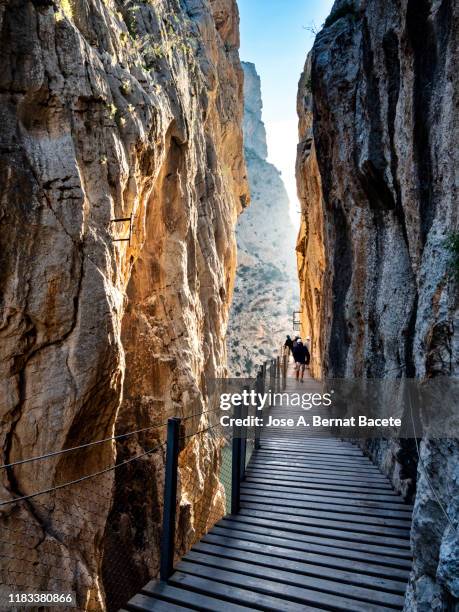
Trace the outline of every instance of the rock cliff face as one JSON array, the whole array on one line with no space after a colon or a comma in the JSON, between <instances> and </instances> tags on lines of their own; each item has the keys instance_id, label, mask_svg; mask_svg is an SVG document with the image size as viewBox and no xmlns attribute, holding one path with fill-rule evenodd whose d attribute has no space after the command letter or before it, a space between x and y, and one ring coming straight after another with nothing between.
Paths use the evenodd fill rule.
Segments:
<instances>
[{"instance_id":1,"label":"rock cliff face","mask_svg":"<svg viewBox=\"0 0 459 612\"><path fill-rule=\"evenodd\" d=\"M292 332L292 313L298 306L298 293L294 254L295 234L289 215L288 197L279 171L267 161L266 133L262 118L262 105L260 80L253 63L243 62L244 77L244 146L251 196L251 205L239 218L236 231L238 250L238 263L235 287L228 331L228 354L230 371L234 375L250 376L255 374L257 366L277 352L285 340L285 335Z\"/></svg>"},{"instance_id":2,"label":"rock cliff face","mask_svg":"<svg viewBox=\"0 0 459 612\"><path fill-rule=\"evenodd\" d=\"M300 141L297 172L304 217L298 248L304 326L312 331L314 339L314 370L330 376L417 377L458 374L459 316L457 282L449 272L450 254L445 246L445 237L458 226L458 121L459 85L457 80L459 8L454 0L355 1L338 0L315 42L310 61L301 80L298 101L300 117ZM412 535L414 564L406 601L406 610L450 610L459 604L458 540L437 500L443 504L456 528L459 520L458 490L459 448L457 440L422 440ZM391 475L395 484L403 488L403 467L394 461L397 444L380 442L369 449ZM314 146L311 141L311 110L313 114Z\"/></svg>"},{"instance_id":3,"label":"rock cliff face","mask_svg":"<svg viewBox=\"0 0 459 612\"><path fill-rule=\"evenodd\" d=\"M0 9L1 82L0 327L1 433L2 465L162 423L171 415L186 416L201 412L206 404L206 379L225 372L225 335L235 267L234 225L238 214L248 201L242 146L242 72L238 56L238 13L235 0L156 0L151 2L12 0ZM1 584L52 591L77 590L79 608L104 610L106 593L114 608L119 593L157 573L163 456L162 449L119 470L24 502L1 508L4 553ZM117 449L112 441L88 449L1 470L1 500L31 494L104 469L115 463L149 451L164 441L164 427L120 440ZM214 474L219 461L217 447L208 436L186 438L181 458L182 496L179 536L183 548L207 525L209 508L216 518L223 510L223 494ZM130 562L129 572L116 570L115 551ZM187 418L184 436L206 422Z\"/></svg>"},{"instance_id":4,"label":"rock cliff face","mask_svg":"<svg viewBox=\"0 0 459 612\"><path fill-rule=\"evenodd\" d=\"M296 171L298 195L300 200L302 216L296 245L298 276L300 284L301 326L301 336L310 338L310 374L319 379L323 374L323 363L326 352L324 345L327 334L328 313L330 302L330 287L326 256L327 249L325 221L325 209L321 178L313 135L311 72L311 55L309 55L299 83L297 106L299 121L299 143L297 149Z\"/></svg>"}]
</instances>

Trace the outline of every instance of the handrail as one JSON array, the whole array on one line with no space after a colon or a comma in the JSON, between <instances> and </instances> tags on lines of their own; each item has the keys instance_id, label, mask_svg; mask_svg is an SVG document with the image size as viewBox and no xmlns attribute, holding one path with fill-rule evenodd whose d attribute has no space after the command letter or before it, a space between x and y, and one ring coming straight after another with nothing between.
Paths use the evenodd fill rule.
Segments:
<instances>
[{"instance_id":1,"label":"handrail","mask_svg":"<svg viewBox=\"0 0 459 612\"><path fill-rule=\"evenodd\" d=\"M48 494L61 489L65 487L80 483L103 474L107 473L120 467L128 464L136 460L144 457L158 450L164 446L164 443L117 464L108 467L91 474L57 485L41 491L7 500L0 501L0 508L15 503L31 499L41 495Z\"/></svg>"},{"instance_id":2,"label":"handrail","mask_svg":"<svg viewBox=\"0 0 459 612\"><path fill-rule=\"evenodd\" d=\"M154 429L158 429L167 425L167 421L159 425L155 425L121 434L81 445L47 453L46 454L29 458L20 460L6 464L0 465L0 470L5 469L39 460L50 458L85 448L98 445L110 441L114 441L131 436L135 434L142 433Z\"/></svg>"}]
</instances>

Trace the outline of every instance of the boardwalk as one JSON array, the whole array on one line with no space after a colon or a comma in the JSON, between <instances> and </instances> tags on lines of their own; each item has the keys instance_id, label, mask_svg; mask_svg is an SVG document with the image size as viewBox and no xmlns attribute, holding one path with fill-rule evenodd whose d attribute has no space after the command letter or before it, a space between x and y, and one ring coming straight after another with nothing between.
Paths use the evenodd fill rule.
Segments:
<instances>
[{"instance_id":1,"label":"boardwalk","mask_svg":"<svg viewBox=\"0 0 459 612\"><path fill-rule=\"evenodd\" d=\"M355 445L329 436L326 431L312 433L306 429L264 428L261 447L252 457L242 489L240 513L223 518L178 564L168 584L151 582L127 606L127 610L165 610L169 611L192 610L226 611L259 610L288 611L323 610L370 611L402 609L410 565L409 536L411 509L392 489L389 482ZM290 378L287 389L305 391L315 383L307 381L301 386ZM285 416L285 409L273 408L272 416Z\"/></svg>"}]
</instances>

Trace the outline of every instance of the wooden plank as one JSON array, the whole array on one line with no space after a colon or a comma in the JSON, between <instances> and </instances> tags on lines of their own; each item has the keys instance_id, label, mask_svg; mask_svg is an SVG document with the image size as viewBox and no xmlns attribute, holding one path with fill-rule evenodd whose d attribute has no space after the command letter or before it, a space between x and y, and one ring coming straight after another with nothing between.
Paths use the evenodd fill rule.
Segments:
<instances>
[{"instance_id":1,"label":"wooden plank","mask_svg":"<svg viewBox=\"0 0 459 612\"><path fill-rule=\"evenodd\" d=\"M276 439L275 435L267 436L262 436L264 439L263 449L265 446L287 448L302 448L311 446L330 447L339 448L345 450L356 450L357 446L339 440L335 437L328 435L324 436L316 435L311 437L303 434L308 433L312 430L299 430L300 436L290 437L291 432L298 431L296 427L288 430L289 432L287 436L279 436L279 439ZM284 418L286 415L271 415L275 418ZM295 414L290 414L290 418L296 418ZM265 432L269 430L265 427ZM304 416L304 414L300 414L299 416ZM274 429L271 429L274 435Z\"/></svg>"},{"instance_id":2,"label":"wooden plank","mask_svg":"<svg viewBox=\"0 0 459 612\"><path fill-rule=\"evenodd\" d=\"M309 457L302 459L291 459L282 457L276 458L269 457L263 458L257 457L256 461L251 464L252 467L256 466L262 469L283 469L292 470L292 472L300 472L305 469L313 469L319 471L323 469L353 471L370 475L376 474L381 475L374 466L369 465L357 464L354 462L348 462L339 460L333 461L322 460Z\"/></svg>"},{"instance_id":3,"label":"wooden plank","mask_svg":"<svg viewBox=\"0 0 459 612\"><path fill-rule=\"evenodd\" d=\"M333 473L333 474L350 476L355 478L366 477L386 478L380 473L364 467L360 468L351 466L332 465L307 461L303 466L299 467L291 466L288 462L282 463L278 463L270 462L269 469L266 464L256 459L250 462L248 469L268 469L281 474L301 475L307 472L322 472L325 474Z\"/></svg>"},{"instance_id":4,"label":"wooden plank","mask_svg":"<svg viewBox=\"0 0 459 612\"><path fill-rule=\"evenodd\" d=\"M266 447L263 443L257 453L257 457L259 460L263 460L267 458L280 459L287 458L290 460L295 460L304 461L310 458L316 461L319 459L324 459L323 453L317 457L315 449L304 449L304 447L300 450L281 448L274 449ZM370 467L376 467L369 458L364 456L361 452L350 454L343 454L340 448L326 459L332 462L339 462L343 460L350 463L362 463Z\"/></svg>"},{"instance_id":5,"label":"wooden plank","mask_svg":"<svg viewBox=\"0 0 459 612\"><path fill-rule=\"evenodd\" d=\"M224 583L192 574L176 571L172 576L169 582L179 587L198 593L209 593L219 598L221 603L215 612L219 612L225 609L227 602L233 602L241 604L250 605L252 609L260 609L269 612L279 612L279 610L287 612L305 612L304 606L300 604L279 598L253 590L240 588L240 586L234 584L228 585ZM308 608L308 610L316 610L316 608Z\"/></svg>"},{"instance_id":6,"label":"wooden plank","mask_svg":"<svg viewBox=\"0 0 459 612\"><path fill-rule=\"evenodd\" d=\"M316 439L308 441L304 439L297 439L290 444L284 438L284 441L275 443L270 439L262 440L262 444L259 450L262 452L281 453L285 452L303 454L317 450L318 451L327 451L352 454L352 456L356 455L367 458L362 452L361 449L356 449L355 447L339 446L333 443L333 438L328 438L326 442L322 442Z\"/></svg>"},{"instance_id":7,"label":"wooden plank","mask_svg":"<svg viewBox=\"0 0 459 612\"><path fill-rule=\"evenodd\" d=\"M298 492L267 490L259 486L253 486L245 488L244 482L241 488L241 494L246 495L254 496L258 498L269 497L294 501L306 504L310 501L317 501L324 504L342 504L346 505L373 508L380 508L386 510L394 510L411 514L410 507L405 504L401 504L399 500L382 500L368 499L359 495L347 496L343 494L335 494L322 490L318 491L314 491L307 489L302 489Z\"/></svg>"},{"instance_id":8,"label":"wooden plank","mask_svg":"<svg viewBox=\"0 0 459 612\"><path fill-rule=\"evenodd\" d=\"M244 481L244 489L262 489L266 491L273 491L279 494L291 492L299 493L314 492L314 494L322 494L326 497L344 497L351 494L356 499L366 499L376 501L388 501L394 503L403 503L398 496L387 494L375 493L363 490L359 491L346 489L342 487L333 487L333 489L324 485L312 485L305 484L301 486L293 487L286 487L279 484L272 484L267 477L264 481L260 480L248 479Z\"/></svg>"},{"instance_id":9,"label":"wooden plank","mask_svg":"<svg viewBox=\"0 0 459 612\"><path fill-rule=\"evenodd\" d=\"M272 484L269 479L263 480L248 478L244 481L244 489L262 489L265 491L275 491L279 494L290 493L308 493L313 490L316 493L324 493L330 497L346 497L352 494L355 499L368 499L376 501L388 501L396 504L399 497L395 494L375 492L363 489L361 490L351 490L344 487L338 486L332 488L325 485L315 484L303 484L297 487L284 486L281 484Z\"/></svg>"},{"instance_id":10,"label":"wooden plank","mask_svg":"<svg viewBox=\"0 0 459 612\"><path fill-rule=\"evenodd\" d=\"M363 473L358 475L346 473L339 473L335 470L313 469L308 468L297 472L293 472L289 469L284 470L274 469L269 470L270 478L303 481L313 478L320 478L328 480L340 481L360 484L364 482L371 484L383 484L386 488L391 486L387 479L382 475L377 475L373 476L367 473ZM262 475L266 472L261 465L253 464L245 471L249 475Z\"/></svg>"},{"instance_id":11,"label":"wooden plank","mask_svg":"<svg viewBox=\"0 0 459 612\"><path fill-rule=\"evenodd\" d=\"M134 596L128 603L126 607L129 612L151 612L149 611L158 612L188 612L194 608L187 607L180 605L173 604L156 599L140 593Z\"/></svg>"},{"instance_id":12,"label":"wooden plank","mask_svg":"<svg viewBox=\"0 0 459 612\"><path fill-rule=\"evenodd\" d=\"M383 610L393 609L393 607L377 605L371 602L366 602L353 598L338 596L302 586L281 582L274 577L269 579L262 576L254 576L216 567L208 567L200 563L196 563L186 560L182 560L177 567L179 571L204 577L231 585L239 586L307 605L320 606L330 609L357 612L379 612ZM396 609L401 609L399 605ZM249 569L253 567L249 565Z\"/></svg>"},{"instance_id":13,"label":"wooden plank","mask_svg":"<svg viewBox=\"0 0 459 612\"><path fill-rule=\"evenodd\" d=\"M299 453L294 456L288 456L288 454L284 452L280 453L271 453L267 451L260 450L257 454L257 459L260 461L287 461L293 464L297 463L301 464L307 461L313 461L317 462L322 461L326 463L341 465L348 465L358 467L372 468L379 469L372 464L370 460L365 457L357 455L354 456L338 453L329 454L325 453Z\"/></svg>"},{"instance_id":14,"label":"wooden plank","mask_svg":"<svg viewBox=\"0 0 459 612\"><path fill-rule=\"evenodd\" d=\"M326 452L337 452L352 455L357 455L361 457L365 457L361 449L351 445L337 444L335 439L331 437L321 440L317 438L309 439L302 437L288 442L288 438L281 441L275 442L270 438L266 438L260 449L261 451L286 452L298 452L302 453L311 451Z\"/></svg>"},{"instance_id":15,"label":"wooden plank","mask_svg":"<svg viewBox=\"0 0 459 612\"><path fill-rule=\"evenodd\" d=\"M295 442L290 444L286 441L279 443L273 443L270 439L266 439L260 449L261 451L266 452L280 453L284 452L302 454L306 454L315 450L335 452L344 453L348 453L354 455L364 456L361 451L361 450L351 446L345 446L335 443L333 438L329 438L325 441L321 441L317 439L308 440L304 439L300 442Z\"/></svg>"},{"instance_id":16,"label":"wooden plank","mask_svg":"<svg viewBox=\"0 0 459 612\"><path fill-rule=\"evenodd\" d=\"M351 472L340 472L335 469L328 469L322 466L318 466L313 468L304 468L295 470L286 466L284 467L272 467L268 470L270 474L276 475L280 478L284 477L297 478L308 478L311 476L320 476L324 478L331 478L341 480L350 480L356 482L360 482L366 479L370 482L375 483L383 483L390 486L390 484L386 477L381 474L373 474L371 471L363 470L359 473ZM255 461L247 467L247 472L263 472L263 467Z\"/></svg>"},{"instance_id":17,"label":"wooden plank","mask_svg":"<svg viewBox=\"0 0 459 612\"><path fill-rule=\"evenodd\" d=\"M406 583L377 576L371 576L340 568L329 568L323 565L317 565L295 558L283 558L281 565L278 556L269 554L267 550L257 551L224 547L208 542L200 542L193 547L191 552L204 554L218 558L214 561L218 564L218 559L230 559L267 567L276 570L281 566L282 570L300 574L338 582L346 585L354 585L361 587L377 589L400 595L405 593ZM219 566L226 567L226 561L222 561ZM187 558L196 559L195 555L187 556ZM340 584L336 590L340 591Z\"/></svg>"},{"instance_id":18,"label":"wooden plank","mask_svg":"<svg viewBox=\"0 0 459 612\"><path fill-rule=\"evenodd\" d=\"M225 523L221 521L210 533L227 537L234 537L244 539L250 542L257 542L266 543L298 550L308 551L350 559L356 559L362 561L381 564L389 567L400 568L408 570L411 568L411 552L396 550L376 544L371 545L345 541L336 540L317 535L285 534L276 530L242 524L235 526L232 522Z\"/></svg>"},{"instance_id":19,"label":"wooden plank","mask_svg":"<svg viewBox=\"0 0 459 612\"><path fill-rule=\"evenodd\" d=\"M310 448L303 447L302 452L289 450L285 448L274 451L266 449L262 446L259 453L259 457L263 458L267 456L274 456L291 457L295 459L295 457L302 458L312 457L325 458L329 458L333 460L340 459L338 460L345 459L349 461L360 463L365 463L369 462L369 459L362 455L361 451L355 450L329 449L322 447Z\"/></svg>"},{"instance_id":20,"label":"wooden plank","mask_svg":"<svg viewBox=\"0 0 459 612\"><path fill-rule=\"evenodd\" d=\"M273 476L277 480L295 481L303 482L313 478L322 478L327 480L342 481L350 481L350 483L362 484L364 482L370 483L373 486L380 483L390 486L390 484L384 477L379 480L373 478L372 474L367 472L350 472L346 470L339 471L335 468L330 469L324 466L320 467L291 468L285 467L250 464L247 469L246 475L252 477L262 477L268 474Z\"/></svg>"},{"instance_id":21,"label":"wooden plank","mask_svg":"<svg viewBox=\"0 0 459 612\"><path fill-rule=\"evenodd\" d=\"M330 444L318 444L317 441L311 441L311 443L305 443L304 440L299 440L296 444L289 445L286 441L275 445L269 441L261 441L260 453L271 453L276 454L288 453L294 455L306 455L312 453L325 453L336 454L340 456L346 456L363 458L368 460L369 458L364 455L360 449L349 448L347 447L332 445L332 439L329 439Z\"/></svg>"},{"instance_id":22,"label":"wooden plank","mask_svg":"<svg viewBox=\"0 0 459 612\"><path fill-rule=\"evenodd\" d=\"M372 472L371 466L357 465L353 462L347 461L325 461L315 460L308 457L301 461L297 459L293 460L283 459L274 459L264 458L266 459L257 458L257 465L261 465L263 467L270 468L276 466L282 466L298 470L301 470L308 467L315 467L320 469L321 464L325 468L337 468L348 469L365 470L369 472Z\"/></svg>"},{"instance_id":23,"label":"wooden plank","mask_svg":"<svg viewBox=\"0 0 459 612\"><path fill-rule=\"evenodd\" d=\"M311 452L326 452L343 454L362 457L368 459L363 453L361 449L351 446L338 445L333 442L333 438L329 438L324 441L317 439L306 440L305 438L297 438L289 444L288 439L283 438L283 441L275 442L271 439L266 439L262 440L262 444L259 450L263 452L283 453L282 452L305 454Z\"/></svg>"},{"instance_id":24,"label":"wooden plank","mask_svg":"<svg viewBox=\"0 0 459 612\"><path fill-rule=\"evenodd\" d=\"M310 462L316 464L322 461L326 464L335 465L342 465L359 469L367 469L375 468L377 472L379 470L370 461L362 456L353 457L337 453L332 455L328 455L317 453L298 453L292 454L281 452L277 453L266 451L259 451L256 456L256 460L261 463L270 462L276 463L277 462L283 463L302 464Z\"/></svg>"},{"instance_id":25,"label":"wooden plank","mask_svg":"<svg viewBox=\"0 0 459 612\"><path fill-rule=\"evenodd\" d=\"M357 457L361 458L364 457L360 449L356 449L351 447L346 447L334 445L330 443L326 444L319 444L315 442L308 443L303 443L297 447L285 444L281 445L277 448L269 448L264 445L260 448L261 453L277 453L300 454L304 455L312 453L320 453L335 454L341 456Z\"/></svg>"},{"instance_id":26,"label":"wooden plank","mask_svg":"<svg viewBox=\"0 0 459 612\"><path fill-rule=\"evenodd\" d=\"M274 538L258 541L254 537L250 540L246 538L239 539L235 536L227 536L212 532L205 535L201 541L237 549L263 553L285 559L294 558L309 563L353 571L371 576L379 576L406 583L409 576L409 567L404 569L384 566L380 562L380 557L376 557L379 562L371 561L365 562L358 560L362 556L355 553L349 557L342 549L335 549L328 547L313 545L303 545L294 543L289 548L289 542Z\"/></svg>"},{"instance_id":27,"label":"wooden plank","mask_svg":"<svg viewBox=\"0 0 459 612\"><path fill-rule=\"evenodd\" d=\"M253 533L253 532L280 537L294 539L303 538L303 541L310 541L320 543L326 543L335 547L355 548L359 546L361 550L369 550L373 552L381 552L386 555L391 556L397 556L406 559L411 559L411 555L409 547L400 548L392 546L392 542L390 539L378 538L364 535L360 538L356 537L348 537L348 534L342 534L346 537L338 537L335 530L320 530L320 533L314 528L308 529L306 526L304 530L297 529L285 529L283 524L274 525L268 522L264 524L258 519L251 520L247 517L230 516L217 523L220 525ZM399 544L398 539L394 543Z\"/></svg>"},{"instance_id":28,"label":"wooden plank","mask_svg":"<svg viewBox=\"0 0 459 612\"><path fill-rule=\"evenodd\" d=\"M185 609L191 609L201 611L213 612L219 609L221 602L212 596L204 594L198 594L188 590L164 583L151 581L141 591L146 595L152 597L157 597L169 603L168 611L176 610L176 605L183 606L189 606ZM248 612L250 608L226 601L225 606L225 611L232 612Z\"/></svg>"},{"instance_id":29,"label":"wooden plank","mask_svg":"<svg viewBox=\"0 0 459 612\"><path fill-rule=\"evenodd\" d=\"M380 491L384 493L387 491L393 493L393 489L389 483L385 482L378 482L367 478L355 479L337 478L334 476L328 476L317 473L310 473L301 478L293 475L287 476L275 476L271 470L264 470L260 469L254 470L247 470L246 479L252 481L264 480L268 477L270 481L288 486L296 483L299 487L303 484L321 484L344 487L357 490L362 489L376 492Z\"/></svg>"},{"instance_id":30,"label":"wooden plank","mask_svg":"<svg viewBox=\"0 0 459 612\"><path fill-rule=\"evenodd\" d=\"M276 471L255 469L251 469L246 471L246 480L256 481L269 479L275 485L285 486L301 488L305 485L310 484L324 484L331 483L333 487L342 485L347 487L351 485L354 490L362 487L376 493L385 494L393 489L389 486L379 487L366 477L352 480L346 477L333 477L327 474L323 476L315 476L314 474L303 472L301 475L292 473L283 474ZM409 508L409 504L402 504ZM398 495L395 496L400 499Z\"/></svg>"},{"instance_id":31,"label":"wooden plank","mask_svg":"<svg viewBox=\"0 0 459 612\"><path fill-rule=\"evenodd\" d=\"M390 518L389 516L381 517L375 516L371 514L352 514L345 511L335 512L318 509L313 510L302 507L291 508L282 503L282 499L279 499L277 504L265 504L258 502L243 502L241 506L245 509L258 511L263 513L267 516L273 517L281 515L300 517L306 519L305 522L310 518L315 518L328 519L336 521L345 521L349 523L365 524L379 526L399 528L409 532L410 526L410 520L406 519Z\"/></svg>"},{"instance_id":32,"label":"wooden plank","mask_svg":"<svg viewBox=\"0 0 459 612\"><path fill-rule=\"evenodd\" d=\"M303 436L300 442L293 440L290 442L282 440L276 442L275 438L266 438L266 443L271 445L284 444L288 446L302 446L306 444L319 444L325 446L331 445L336 446L340 448L359 448L359 447L347 440L341 440L332 436L328 436L323 438L319 438L315 437L310 439L306 436ZM284 415L278 415L281 416L286 416Z\"/></svg>"},{"instance_id":33,"label":"wooden plank","mask_svg":"<svg viewBox=\"0 0 459 612\"><path fill-rule=\"evenodd\" d=\"M299 441L297 438L289 440L283 437L276 440L276 436L263 436L264 438L265 444L275 446L284 445L288 447L292 447L308 445L322 445L326 446L331 445L336 446L341 448L360 449L359 447L347 440L341 440L333 436L315 436L310 438L304 434L306 430L302 430L303 435L301 436ZM268 432L268 428L265 428L264 432ZM281 418L286 415L277 415ZM294 428L295 431L298 428Z\"/></svg>"},{"instance_id":34,"label":"wooden plank","mask_svg":"<svg viewBox=\"0 0 459 612\"><path fill-rule=\"evenodd\" d=\"M373 525L360 522L350 522L345 520L316 518L317 517L311 516L304 520L300 517L291 514L275 513L270 513L249 508L243 508L237 515L244 519L247 517L251 520L260 520L270 522L280 522L292 529L318 527L316 528L331 530L337 530L344 533L342 535L352 535L357 534L361 536L365 534L380 536L389 537L393 540L401 540L398 546L409 545L410 532L409 529L387 527L380 525Z\"/></svg>"},{"instance_id":35,"label":"wooden plank","mask_svg":"<svg viewBox=\"0 0 459 612\"><path fill-rule=\"evenodd\" d=\"M248 471L255 470L265 472L267 469L271 473L289 477L305 477L309 474L315 474L322 473L326 476L330 475L334 475L356 479L368 478L372 479L374 474L370 471L365 469L360 470L350 469L347 467L308 464L298 468L286 465L276 465L272 464L268 465L257 462L251 462L248 467ZM380 478L382 474L378 474L377 477Z\"/></svg>"},{"instance_id":36,"label":"wooden plank","mask_svg":"<svg viewBox=\"0 0 459 612\"><path fill-rule=\"evenodd\" d=\"M411 522L411 512L403 511L396 506L392 507L388 503L386 508L382 504L378 505L375 501L373 506L369 505L373 502L358 503L354 500L350 503L325 500L323 498L311 496L303 496L299 498L291 497L286 498L283 496L275 497L268 494L264 496L259 495L242 493L240 500L248 503L265 504L281 504L285 508L298 508L310 510L321 510L338 513L344 512L349 514L388 517Z\"/></svg>"}]
</instances>

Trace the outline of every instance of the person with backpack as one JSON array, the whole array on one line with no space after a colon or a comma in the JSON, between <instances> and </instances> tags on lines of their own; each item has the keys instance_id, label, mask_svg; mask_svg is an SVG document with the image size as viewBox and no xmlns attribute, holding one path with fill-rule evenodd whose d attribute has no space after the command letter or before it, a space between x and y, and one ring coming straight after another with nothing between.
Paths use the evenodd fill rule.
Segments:
<instances>
[{"instance_id":1,"label":"person with backpack","mask_svg":"<svg viewBox=\"0 0 459 612\"><path fill-rule=\"evenodd\" d=\"M304 373L307 364L309 366L310 359L310 355L308 349L306 345L302 343L301 339L298 339L296 343L293 348L293 355L295 363L295 371L296 379L303 383Z\"/></svg>"},{"instance_id":2,"label":"person with backpack","mask_svg":"<svg viewBox=\"0 0 459 612\"><path fill-rule=\"evenodd\" d=\"M286 356L289 357L291 353L292 355L293 353L293 341L290 336L291 335L287 335L286 338L286 340L284 344L284 354L288 355Z\"/></svg>"}]
</instances>

